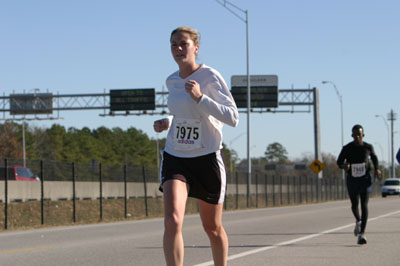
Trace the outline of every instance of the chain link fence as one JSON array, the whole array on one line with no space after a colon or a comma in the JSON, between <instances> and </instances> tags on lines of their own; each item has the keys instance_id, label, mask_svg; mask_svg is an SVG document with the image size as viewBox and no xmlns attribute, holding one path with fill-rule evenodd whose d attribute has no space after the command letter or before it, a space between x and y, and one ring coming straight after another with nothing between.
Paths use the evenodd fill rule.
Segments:
<instances>
[{"instance_id":1,"label":"chain link fence","mask_svg":"<svg viewBox=\"0 0 400 266\"><path fill-rule=\"evenodd\" d=\"M27 161L25 166L40 178L30 181L15 181L12 176L6 176L5 166L11 167L24 165L21 160L13 160L1 159L0 164L0 195L0 230L12 228L27 228L43 226L91 223L131 219L139 219L147 217L158 217L163 215L163 206L162 193L158 190L159 184L159 169L142 166L110 166L94 163L89 164L65 163L50 161ZM249 179L246 172L237 171L227 175L227 191L224 206L224 210L230 210L250 208L262 208L312 203L347 199L345 180L340 176L319 179L316 175L275 175L257 170ZM186 213L194 213L198 212L197 200L189 198L186 209ZM371 196L380 196L380 183L374 182Z\"/></svg>"}]
</instances>

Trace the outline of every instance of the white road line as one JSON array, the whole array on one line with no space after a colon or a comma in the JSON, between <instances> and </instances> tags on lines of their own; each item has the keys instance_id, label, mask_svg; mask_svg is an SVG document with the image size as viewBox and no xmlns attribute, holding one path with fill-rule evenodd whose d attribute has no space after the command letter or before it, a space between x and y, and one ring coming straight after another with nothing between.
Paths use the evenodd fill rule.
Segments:
<instances>
[{"instance_id":1,"label":"white road line","mask_svg":"<svg viewBox=\"0 0 400 266\"><path fill-rule=\"evenodd\" d=\"M311 239L316 237L345 229L345 228L354 226L354 223L350 223L352 224L349 224L338 227L331 229L318 233L302 237L287 241L276 244L271 246L259 248L240 253L233 255L228 257L228 261L229 261L247 256L279 247L288 245L306 240ZM368 219L368 222L376 220L400 213L400 211L397 211L389 213L383 215ZM214 261L210 261L199 264L193 265L194 266L207 266L214 265Z\"/></svg>"}]
</instances>

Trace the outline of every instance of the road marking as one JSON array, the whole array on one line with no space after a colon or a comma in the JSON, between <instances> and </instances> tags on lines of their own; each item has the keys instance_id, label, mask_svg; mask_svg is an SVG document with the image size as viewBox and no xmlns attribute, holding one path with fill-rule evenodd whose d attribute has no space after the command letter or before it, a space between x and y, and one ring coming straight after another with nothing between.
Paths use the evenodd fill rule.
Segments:
<instances>
[{"instance_id":1,"label":"road marking","mask_svg":"<svg viewBox=\"0 0 400 266\"><path fill-rule=\"evenodd\" d=\"M318 233L302 237L287 241L282 242L271 246L259 248L240 253L233 255L228 257L228 261L229 261L247 256L265 251L284 246L310 239L323 235L342 230L343 229L354 226L354 223L350 223L352 224L349 224L338 227L331 229ZM368 219L368 222L376 220L400 213L400 211L397 211L389 213L383 215ZM210 261L194 265L195 266L207 266L214 265L214 261Z\"/></svg>"},{"instance_id":2,"label":"road marking","mask_svg":"<svg viewBox=\"0 0 400 266\"><path fill-rule=\"evenodd\" d=\"M41 246L39 247L28 248L20 249L10 250L0 251L0 255L10 254L15 253L23 252L27 251L31 251L43 249L48 249L53 247L51 246Z\"/></svg>"}]
</instances>

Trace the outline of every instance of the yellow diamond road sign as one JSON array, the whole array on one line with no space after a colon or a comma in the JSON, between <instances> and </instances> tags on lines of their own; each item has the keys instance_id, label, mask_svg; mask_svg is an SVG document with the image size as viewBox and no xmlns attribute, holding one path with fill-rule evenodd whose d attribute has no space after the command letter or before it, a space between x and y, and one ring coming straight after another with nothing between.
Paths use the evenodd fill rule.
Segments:
<instances>
[{"instance_id":1,"label":"yellow diamond road sign","mask_svg":"<svg viewBox=\"0 0 400 266\"><path fill-rule=\"evenodd\" d=\"M309 167L317 174L325 168L325 165L317 159L314 161L313 161Z\"/></svg>"}]
</instances>

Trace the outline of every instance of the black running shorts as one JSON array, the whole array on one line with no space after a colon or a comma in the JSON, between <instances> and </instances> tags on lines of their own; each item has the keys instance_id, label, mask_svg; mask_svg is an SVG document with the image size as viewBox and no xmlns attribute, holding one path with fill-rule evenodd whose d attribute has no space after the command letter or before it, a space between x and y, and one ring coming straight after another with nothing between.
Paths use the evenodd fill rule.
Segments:
<instances>
[{"instance_id":1,"label":"black running shorts","mask_svg":"<svg viewBox=\"0 0 400 266\"><path fill-rule=\"evenodd\" d=\"M187 183L189 186L189 192L188 196L199 199L211 204L219 204L224 202L224 200L226 189L226 176L224 163L220 151L202 156L191 158L182 158L173 156L164 151L162 154L161 173L161 180L160 191L162 191L163 184L168 180L173 179L177 179Z\"/></svg>"}]
</instances>

